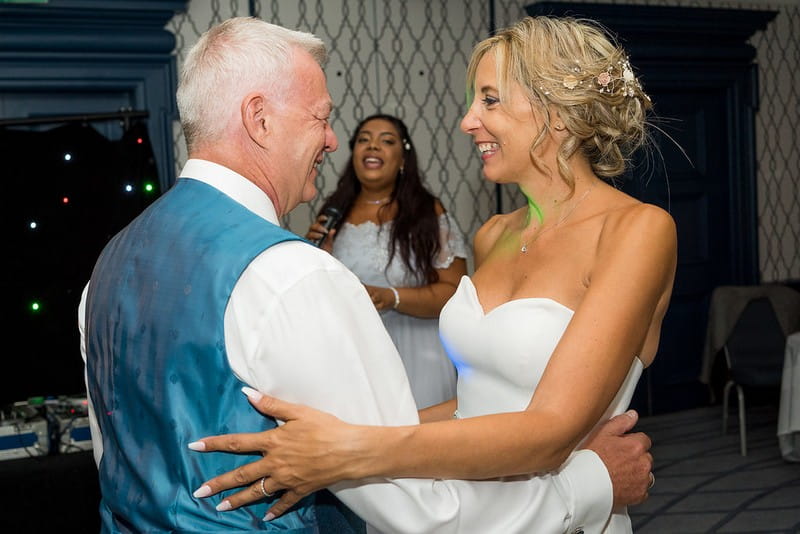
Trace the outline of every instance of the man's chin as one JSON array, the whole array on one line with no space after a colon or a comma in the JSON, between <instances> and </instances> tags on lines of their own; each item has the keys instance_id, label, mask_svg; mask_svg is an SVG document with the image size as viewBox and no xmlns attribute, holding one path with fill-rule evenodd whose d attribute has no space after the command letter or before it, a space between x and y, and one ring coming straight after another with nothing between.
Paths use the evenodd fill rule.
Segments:
<instances>
[{"instance_id":1,"label":"man's chin","mask_svg":"<svg viewBox=\"0 0 800 534\"><path fill-rule=\"evenodd\" d=\"M303 194L302 201L304 203L310 202L312 200L316 197L318 193L318 189L314 186L309 186L311 187L307 187Z\"/></svg>"}]
</instances>

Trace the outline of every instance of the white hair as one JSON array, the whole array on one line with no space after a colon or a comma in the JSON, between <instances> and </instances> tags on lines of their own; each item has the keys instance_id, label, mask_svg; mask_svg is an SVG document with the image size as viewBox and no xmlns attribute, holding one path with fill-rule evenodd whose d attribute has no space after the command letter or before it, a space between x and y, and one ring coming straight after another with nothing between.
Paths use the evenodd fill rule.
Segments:
<instances>
[{"instance_id":1,"label":"white hair","mask_svg":"<svg viewBox=\"0 0 800 534\"><path fill-rule=\"evenodd\" d=\"M262 91L272 95L279 101L285 98L281 90L287 86L293 74L292 54L298 49L308 52L322 67L328 57L324 43L312 34L288 29L253 17L236 17L227 20L205 32L187 54L182 66L177 94L177 101L181 122L189 151L199 143L212 141L220 137L230 121L239 116L241 99L252 91Z\"/></svg>"}]
</instances>

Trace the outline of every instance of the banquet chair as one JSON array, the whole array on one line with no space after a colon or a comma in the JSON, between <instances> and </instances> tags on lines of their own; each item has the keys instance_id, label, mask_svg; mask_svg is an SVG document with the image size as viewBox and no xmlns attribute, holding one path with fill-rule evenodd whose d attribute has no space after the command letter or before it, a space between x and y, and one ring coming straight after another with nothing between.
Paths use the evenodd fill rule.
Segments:
<instances>
[{"instance_id":1,"label":"banquet chair","mask_svg":"<svg viewBox=\"0 0 800 534\"><path fill-rule=\"evenodd\" d=\"M766 297L757 297L748 302L738 319L725 344L723 350L729 373L729 378L723 390L723 434L727 433L728 401L730 390L735 386L737 392L740 440L740 451L742 456L747 456L745 404L743 387L758 387L777 386L781 384L786 339L770 300Z\"/></svg>"}]
</instances>

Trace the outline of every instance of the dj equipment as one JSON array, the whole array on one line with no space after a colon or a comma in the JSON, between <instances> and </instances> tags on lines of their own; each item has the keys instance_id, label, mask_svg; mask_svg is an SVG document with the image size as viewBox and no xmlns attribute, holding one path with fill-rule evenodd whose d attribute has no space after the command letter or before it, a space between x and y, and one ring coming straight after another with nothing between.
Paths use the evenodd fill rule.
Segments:
<instances>
[{"instance_id":1,"label":"dj equipment","mask_svg":"<svg viewBox=\"0 0 800 534\"><path fill-rule=\"evenodd\" d=\"M86 397L61 397L54 402L48 404L48 412L54 427L53 441L58 443L58 453L67 453L93 449L92 448L88 416L88 402Z\"/></svg>"},{"instance_id":2,"label":"dj equipment","mask_svg":"<svg viewBox=\"0 0 800 534\"><path fill-rule=\"evenodd\" d=\"M56 417L59 427L59 453L68 453L92 449L92 444L88 417L71 417L73 418Z\"/></svg>"},{"instance_id":3,"label":"dj equipment","mask_svg":"<svg viewBox=\"0 0 800 534\"><path fill-rule=\"evenodd\" d=\"M7 412L3 412L0 421L0 460L5 460L60 453L68 453L92 449L88 417L88 403L86 397L63 397L45 399L40 397L14 403Z\"/></svg>"},{"instance_id":4,"label":"dj equipment","mask_svg":"<svg viewBox=\"0 0 800 534\"><path fill-rule=\"evenodd\" d=\"M48 424L45 418L37 418L27 421L23 419L7 420L0 422L0 460L6 460L36 456L48 455L50 449L49 445Z\"/></svg>"}]
</instances>

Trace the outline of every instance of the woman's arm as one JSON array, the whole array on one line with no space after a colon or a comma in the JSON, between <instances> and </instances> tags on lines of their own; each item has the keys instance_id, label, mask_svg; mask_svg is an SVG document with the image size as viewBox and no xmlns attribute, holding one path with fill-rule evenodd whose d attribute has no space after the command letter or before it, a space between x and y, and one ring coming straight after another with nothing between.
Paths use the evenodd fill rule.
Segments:
<instances>
[{"instance_id":1,"label":"woman's arm","mask_svg":"<svg viewBox=\"0 0 800 534\"><path fill-rule=\"evenodd\" d=\"M420 423L426 423L452 419L455 411L457 408L457 399L453 399L419 410Z\"/></svg>"},{"instance_id":2,"label":"woman's arm","mask_svg":"<svg viewBox=\"0 0 800 534\"><path fill-rule=\"evenodd\" d=\"M392 309L405 314L425 318L434 318L438 317L444 304L452 297L462 276L466 275L466 261L462 258L454 258L449 267L436 270L439 276L439 280L433 284L417 287L397 287L399 305L395 306L395 294L390 288L364 285L377 310Z\"/></svg>"},{"instance_id":3,"label":"woman's arm","mask_svg":"<svg viewBox=\"0 0 800 534\"><path fill-rule=\"evenodd\" d=\"M676 243L674 222L663 210L650 206L640 206L619 217L604 230L598 244L596 261L587 293L554 352L528 408L524 411L410 426L384 427L344 425L333 417L310 411L280 428L258 435L259 449L267 454L264 459L239 469L233 477L224 475L209 482L216 491L269 474L277 487L317 488L319 480L327 485L336 480L360 479L372 476L481 479L556 469L600 418L621 385L635 355L644 350L649 332L671 287L675 269ZM206 450L244 451L241 435L203 439Z\"/></svg>"},{"instance_id":4,"label":"woman's arm","mask_svg":"<svg viewBox=\"0 0 800 534\"><path fill-rule=\"evenodd\" d=\"M439 232L440 250L439 255L452 258L448 261L438 261L435 257L433 261L438 277L437 282L423 286L409 287L394 287L397 294L389 288L367 285L365 286L377 310L394 309L401 313L422 318L437 318L446 302L452 297L462 277L467 274L466 259L461 255L466 255L466 248L457 229L450 228L446 225L442 225ZM441 224L445 211L440 202L436 199L435 212ZM454 248L451 248L451 237L453 241Z\"/></svg>"},{"instance_id":5,"label":"woman's arm","mask_svg":"<svg viewBox=\"0 0 800 534\"><path fill-rule=\"evenodd\" d=\"M654 350L647 342L653 320L660 322L674 276L677 249L674 223L667 213L655 206L639 205L614 218L602 232L588 290L554 352L527 410L521 412L484 416L455 421L443 421L412 427L371 429L362 433L363 458L350 466L353 476L424 476L478 479L556 469L597 422L615 396L629 370L634 356L652 359L652 354L643 354L643 349Z\"/></svg>"}]
</instances>

